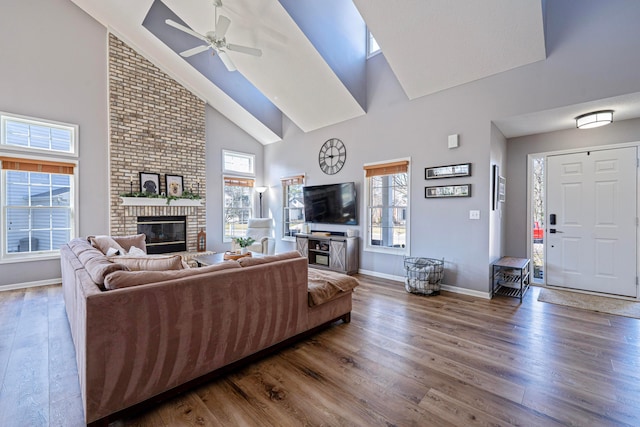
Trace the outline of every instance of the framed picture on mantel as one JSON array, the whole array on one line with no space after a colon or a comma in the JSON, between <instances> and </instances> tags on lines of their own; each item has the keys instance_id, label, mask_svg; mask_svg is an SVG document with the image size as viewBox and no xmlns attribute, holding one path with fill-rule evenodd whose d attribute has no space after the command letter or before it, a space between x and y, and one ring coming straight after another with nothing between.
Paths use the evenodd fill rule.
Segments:
<instances>
[{"instance_id":1,"label":"framed picture on mantel","mask_svg":"<svg viewBox=\"0 0 640 427\"><path fill-rule=\"evenodd\" d=\"M140 172L140 192L145 193L160 194L160 175L156 173Z\"/></svg>"}]
</instances>

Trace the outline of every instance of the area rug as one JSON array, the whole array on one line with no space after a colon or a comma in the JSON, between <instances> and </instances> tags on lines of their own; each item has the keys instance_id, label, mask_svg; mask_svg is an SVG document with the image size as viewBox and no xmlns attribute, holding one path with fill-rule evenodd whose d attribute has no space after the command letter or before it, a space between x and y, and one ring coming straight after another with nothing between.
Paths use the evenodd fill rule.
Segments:
<instances>
[{"instance_id":1,"label":"area rug","mask_svg":"<svg viewBox=\"0 0 640 427\"><path fill-rule=\"evenodd\" d=\"M640 303L631 301L579 293L575 292L561 291L550 289L541 289L539 294L538 301L578 308L622 316L636 318L640 318Z\"/></svg>"}]
</instances>

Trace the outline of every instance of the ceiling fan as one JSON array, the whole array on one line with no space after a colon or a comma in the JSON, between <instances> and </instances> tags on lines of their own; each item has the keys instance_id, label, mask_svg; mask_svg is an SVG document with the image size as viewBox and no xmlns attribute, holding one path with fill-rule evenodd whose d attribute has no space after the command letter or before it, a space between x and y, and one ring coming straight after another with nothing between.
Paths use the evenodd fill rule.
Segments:
<instances>
[{"instance_id":1,"label":"ceiling fan","mask_svg":"<svg viewBox=\"0 0 640 427\"><path fill-rule=\"evenodd\" d=\"M186 58L205 51L211 48L214 52L218 54L225 67L230 71L235 71L236 67L226 51L228 50L260 57L263 53L260 49L239 45L228 43L225 36L231 22L228 17L221 15L217 18L217 8L222 6L221 0L214 0L215 17L214 22L214 30L208 32L204 35L198 33L170 19L165 20L165 23L173 27L205 42L207 44L199 46L180 52L181 56Z\"/></svg>"}]
</instances>

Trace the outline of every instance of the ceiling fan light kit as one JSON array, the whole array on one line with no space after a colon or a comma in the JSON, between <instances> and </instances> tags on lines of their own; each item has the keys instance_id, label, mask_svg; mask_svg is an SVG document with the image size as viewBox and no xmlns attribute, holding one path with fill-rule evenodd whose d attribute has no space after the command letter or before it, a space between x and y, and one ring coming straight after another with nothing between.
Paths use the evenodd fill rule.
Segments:
<instances>
[{"instance_id":1,"label":"ceiling fan light kit","mask_svg":"<svg viewBox=\"0 0 640 427\"><path fill-rule=\"evenodd\" d=\"M215 11L214 22L215 28L204 35L194 31L189 28L170 19L165 20L166 24L194 37L206 43L202 45L180 52L181 56L187 58L200 53L206 51L210 48L218 55L228 71L234 71L237 69L231 58L227 55L226 51L233 51L258 57L262 56L262 51L256 48L228 43L225 37L231 23L230 19L223 15L217 16L217 8L222 6L221 0L216 0L213 2Z\"/></svg>"},{"instance_id":2,"label":"ceiling fan light kit","mask_svg":"<svg viewBox=\"0 0 640 427\"><path fill-rule=\"evenodd\" d=\"M576 127L579 129L589 129L607 125L613 122L613 110L602 110L600 111L592 112L581 115L575 118L576 122Z\"/></svg>"}]
</instances>

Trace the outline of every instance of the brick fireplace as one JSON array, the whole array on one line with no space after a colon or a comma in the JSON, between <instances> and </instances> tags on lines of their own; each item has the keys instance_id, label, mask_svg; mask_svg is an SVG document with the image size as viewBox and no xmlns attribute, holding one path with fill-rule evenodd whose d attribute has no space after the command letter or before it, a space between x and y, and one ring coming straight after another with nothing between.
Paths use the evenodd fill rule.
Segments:
<instances>
[{"instance_id":1,"label":"brick fireplace","mask_svg":"<svg viewBox=\"0 0 640 427\"><path fill-rule=\"evenodd\" d=\"M197 234L201 227L206 229L205 204L206 187L205 182L205 103L182 86L114 35L109 33L109 89L110 197L110 233L114 235L137 234L137 217L160 216L186 216L186 243L188 251L196 251ZM201 206L172 206L163 203L153 206L123 205L120 195L129 192L132 187L135 192L140 190L139 172L160 173L160 192L166 192L165 174L183 176L184 190L199 191L201 196Z\"/></svg>"}]
</instances>

